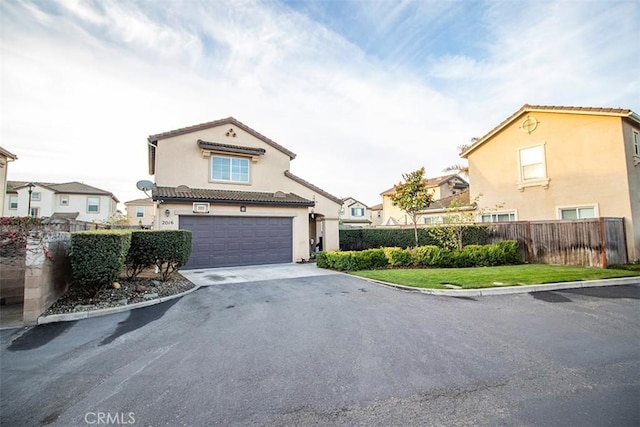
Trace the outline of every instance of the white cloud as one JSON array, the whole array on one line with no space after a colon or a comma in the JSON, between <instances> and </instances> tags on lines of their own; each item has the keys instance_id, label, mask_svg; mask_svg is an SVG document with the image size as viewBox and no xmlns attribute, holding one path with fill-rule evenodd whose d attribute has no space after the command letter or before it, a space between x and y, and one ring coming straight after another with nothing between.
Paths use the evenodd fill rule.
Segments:
<instances>
[{"instance_id":1,"label":"white cloud","mask_svg":"<svg viewBox=\"0 0 640 427\"><path fill-rule=\"evenodd\" d=\"M11 166L9 178L51 181L80 180L114 192L122 201L140 197L134 182L147 177L146 136L231 115L297 153L291 171L338 196L351 195L369 204L379 203L379 193L401 180L401 174L425 165L429 175L439 175L445 166L458 162L456 147L485 132L525 103L558 103L631 107L638 90L637 66L629 52L629 36L638 33L631 23L639 8L625 3L591 12L560 3L522 4L516 11L490 3L483 17L485 47L472 54L453 51L428 58L429 67L410 68L406 61L385 61L306 15L274 2L63 2L55 13L38 3L0 3L2 74L0 131L4 147L20 156ZM447 40L434 17L461 12L457 4L441 4L433 14L421 2L404 4L386 11L384 1L374 8L366 1L356 18L365 16L368 23L380 20L380 27L370 30L387 36L392 47L394 28L401 23L421 37L420 22L436 27L433 40ZM405 32L396 49L415 42ZM406 20L408 9L418 14Z\"/></svg>"}]
</instances>

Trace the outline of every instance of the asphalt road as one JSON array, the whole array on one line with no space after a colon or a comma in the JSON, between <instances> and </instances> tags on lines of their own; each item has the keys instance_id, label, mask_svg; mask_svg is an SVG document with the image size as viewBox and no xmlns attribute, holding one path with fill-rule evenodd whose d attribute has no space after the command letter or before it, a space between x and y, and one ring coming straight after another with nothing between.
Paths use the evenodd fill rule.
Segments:
<instances>
[{"instance_id":1,"label":"asphalt road","mask_svg":"<svg viewBox=\"0 0 640 427\"><path fill-rule=\"evenodd\" d=\"M275 425L447 426L510 425L573 426L640 426L640 285L474 298L435 297L389 289L344 275L325 276L221 285L201 289L176 301L106 317L35 327L18 336L3 335L0 366L1 426L37 426L140 425L146 426Z\"/></svg>"}]
</instances>

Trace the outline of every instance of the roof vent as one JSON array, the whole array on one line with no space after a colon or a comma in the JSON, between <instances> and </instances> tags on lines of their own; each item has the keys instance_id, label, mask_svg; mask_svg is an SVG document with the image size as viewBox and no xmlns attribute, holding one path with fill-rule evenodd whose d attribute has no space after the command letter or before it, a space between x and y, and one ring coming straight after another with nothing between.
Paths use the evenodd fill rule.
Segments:
<instances>
[{"instance_id":1,"label":"roof vent","mask_svg":"<svg viewBox=\"0 0 640 427\"><path fill-rule=\"evenodd\" d=\"M280 191L276 191L274 194L274 197L279 198L286 198L286 194L284 192Z\"/></svg>"},{"instance_id":2,"label":"roof vent","mask_svg":"<svg viewBox=\"0 0 640 427\"><path fill-rule=\"evenodd\" d=\"M174 190L177 192L190 192L191 190L188 186L184 185L180 185Z\"/></svg>"}]
</instances>

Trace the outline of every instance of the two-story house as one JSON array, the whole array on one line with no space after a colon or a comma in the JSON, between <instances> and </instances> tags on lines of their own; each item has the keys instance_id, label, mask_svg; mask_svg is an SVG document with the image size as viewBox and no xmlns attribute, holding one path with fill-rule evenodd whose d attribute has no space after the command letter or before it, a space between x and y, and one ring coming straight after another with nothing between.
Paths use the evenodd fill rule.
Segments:
<instances>
[{"instance_id":1,"label":"two-story house","mask_svg":"<svg viewBox=\"0 0 640 427\"><path fill-rule=\"evenodd\" d=\"M106 221L109 216L116 212L118 200L111 192L78 182L52 183L17 181L7 181L6 202L4 208L5 216L61 217L84 221L101 223Z\"/></svg>"},{"instance_id":2,"label":"two-story house","mask_svg":"<svg viewBox=\"0 0 640 427\"><path fill-rule=\"evenodd\" d=\"M1 214L5 215L4 211L5 203L5 197L7 190L8 163L17 160L17 156L16 155L1 147L0 148L0 210L2 210Z\"/></svg>"},{"instance_id":3,"label":"two-story house","mask_svg":"<svg viewBox=\"0 0 640 427\"><path fill-rule=\"evenodd\" d=\"M153 226L155 218L155 205L151 197L138 199L125 202L124 204L126 208L127 222L130 225L137 225L148 228Z\"/></svg>"},{"instance_id":4,"label":"two-story house","mask_svg":"<svg viewBox=\"0 0 640 427\"><path fill-rule=\"evenodd\" d=\"M231 117L148 136L149 172L156 177L152 197L157 206L156 225L159 229L185 229L193 232L192 252L186 268L198 268L291 262L309 259L316 246L326 250L337 250L339 246L338 223L342 200L315 186L290 172L290 163L296 156L293 152L235 119Z\"/></svg>"},{"instance_id":5,"label":"two-story house","mask_svg":"<svg viewBox=\"0 0 640 427\"><path fill-rule=\"evenodd\" d=\"M444 199L462 192L469 188L468 182L456 174L451 174L445 176L430 178L425 180L426 187L432 192L434 201ZM382 225L404 225L412 223L407 213L398 207L393 205L392 198L395 193L395 186L381 193L383 201L382 204ZM418 223L423 223L420 217L418 217Z\"/></svg>"},{"instance_id":6,"label":"two-story house","mask_svg":"<svg viewBox=\"0 0 640 427\"><path fill-rule=\"evenodd\" d=\"M371 213L368 206L352 197L342 198L342 206L340 210L340 219L342 227L351 228L356 227L371 226L371 221L370 217Z\"/></svg>"},{"instance_id":7,"label":"two-story house","mask_svg":"<svg viewBox=\"0 0 640 427\"><path fill-rule=\"evenodd\" d=\"M486 221L499 220L571 220L600 217L624 217L629 260L640 259L640 116L629 109L525 105L461 153L462 157L468 159L472 198L480 194L479 207L503 206L499 209L480 219Z\"/></svg>"}]
</instances>

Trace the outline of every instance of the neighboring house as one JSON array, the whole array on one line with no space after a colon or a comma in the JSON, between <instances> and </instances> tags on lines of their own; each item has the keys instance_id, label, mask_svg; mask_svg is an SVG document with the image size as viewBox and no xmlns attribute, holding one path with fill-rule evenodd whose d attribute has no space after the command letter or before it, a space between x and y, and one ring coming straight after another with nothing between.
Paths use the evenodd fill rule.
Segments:
<instances>
[{"instance_id":1,"label":"neighboring house","mask_svg":"<svg viewBox=\"0 0 640 427\"><path fill-rule=\"evenodd\" d=\"M599 217L624 217L629 260L637 260L640 256L640 116L629 109L546 106L525 105L464 151L461 156L468 159L472 197L480 194L479 207L502 205L501 209L479 218L484 221L505 220L570 220Z\"/></svg>"},{"instance_id":2,"label":"neighboring house","mask_svg":"<svg viewBox=\"0 0 640 427\"><path fill-rule=\"evenodd\" d=\"M152 196L158 207L156 226L160 229L187 229L193 232L192 254L185 268L194 268L293 262L309 259L315 249L335 250L339 249L338 216L343 201L289 172L290 163L297 155L234 118L230 117L215 121L148 136L149 173L156 176Z\"/></svg>"},{"instance_id":3,"label":"neighboring house","mask_svg":"<svg viewBox=\"0 0 640 427\"><path fill-rule=\"evenodd\" d=\"M143 198L125 202L127 221L129 225L139 225L145 227L149 227L153 226L155 217L155 204L151 198Z\"/></svg>"},{"instance_id":4,"label":"neighboring house","mask_svg":"<svg viewBox=\"0 0 640 427\"><path fill-rule=\"evenodd\" d=\"M340 220L342 226L348 228L370 226L371 224L370 215L370 211L367 205L351 197L342 199L342 206L340 210Z\"/></svg>"},{"instance_id":5,"label":"neighboring house","mask_svg":"<svg viewBox=\"0 0 640 427\"><path fill-rule=\"evenodd\" d=\"M369 211L370 213L369 219L371 220L371 225L373 226L377 226L382 225L383 221L383 204L381 203L370 207Z\"/></svg>"},{"instance_id":6,"label":"neighboring house","mask_svg":"<svg viewBox=\"0 0 640 427\"><path fill-rule=\"evenodd\" d=\"M4 212L5 204L5 196L7 192L7 186L8 164L10 162L17 160L17 156L8 151L0 146L0 212L3 216L7 216L6 212Z\"/></svg>"},{"instance_id":7,"label":"neighboring house","mask_svg":"<svg viewBox=\"0 0 640 427\"><path fill-rule=\"evenodd\" d=\"M54 183L32 182L31 193L29 191L29 182L23 181L7 181L5 216L23 216L68 218L91 222L104 222L112 214L116 212L118 199L110 192L78 182ZM31 194L31 201L29 201L29 194Z\"/></svg>"},{"instance_id":8,"label":"neighboring house","mask_svg":"<svg viewBox=\"0 0 640 427\"><path fill-rule=\"evenodd\" d=\"M455 173L449 175L426 179L425 183L427 187L432 192L434 201L436 201L459 193L469 188L469 183ZM383 198L382 209L382 225L403 225L413 223L406 212L398 207L393 205L392 198L395 193L395 186L380 194Z\"/></svg>"},{"instance_id":9,"label":"neighboring house","mask_svg":"<svg viewBox=\"0 0 640 427\"><path fill-rule=\"evenodd\" d=\"M469 191L468 189L458 193L435 201L425 210L419 213L417 220L418 224L432 225L450 223L471 222L475 222L475 212L476 208L474 204L470 202Z\"/></svg>"}]
</instances>

